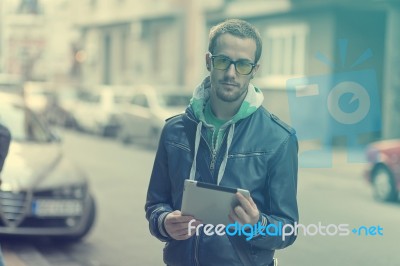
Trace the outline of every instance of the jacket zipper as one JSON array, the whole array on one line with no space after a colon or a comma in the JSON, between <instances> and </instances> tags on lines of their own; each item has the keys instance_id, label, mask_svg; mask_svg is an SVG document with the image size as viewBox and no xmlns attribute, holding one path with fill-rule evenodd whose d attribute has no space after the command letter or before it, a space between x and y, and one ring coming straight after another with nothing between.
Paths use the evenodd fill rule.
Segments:
<instances>
[{"instance_id":1,"label":"jacket zipper","mask_svg":"<svg viewBox=\"0 0 400 266\"><path fill-rule=\"evenodd\" d=\"M210 165L210 171L213 172L215 167L216 157L217 153L216 150L212 150L212 159Z\"/></svg>"},{"instance_id":2,"label":"jacket zipper","mask_svg":"<svg viewBox=\"0 0 400 266\"><path fill-rule=\"evenodd\" d=\"M225 130L220 146L219 145L218 149L214 149L213 147L209 147L210 151L211 151L212 157L210 165L210 171L213 173L214 170L217 157L217 153L218 154L221 147L225 140L225 139L227 136L226 127Z\"/></svg>"},{"instance_id":3,"label":"jacket zipper","mask_svg":"<svg viewBox=\"0 0 400 266\"><path fill-rule=\"evenodd\" d=\"M217 157L217 154L220 149L218 147L218 151L217 149L213 149L213 147L210 147L209 143L207 142L205 138L201 135L201 136L207 145L212 155L212 158L210 164L210 171L212 174L215 168L215 165ZM224 135L221 142L221 147L227 135L226 131L225 129ZM187 116L187 118L196 124L198 123L193 119L191 117Z\"/></svg>"},{"instance_id":4,"label":"jacket zipper","mask_svg":"<svg viewBox=\"0 0 400 266\"><path fill-rule=\"evenodd\" d=\"M200 137L204 140L207 145L209 149L211 154L212 154L212 159L210 165L210 170L212 173L215 167L215 165L217 154L217 150L216 150L211 147L210 146L208 142L203 136L202 133ZM199 122L197 122L188 116L189 121L190 120L196 124Z\"/></svg>"}]
</instances>

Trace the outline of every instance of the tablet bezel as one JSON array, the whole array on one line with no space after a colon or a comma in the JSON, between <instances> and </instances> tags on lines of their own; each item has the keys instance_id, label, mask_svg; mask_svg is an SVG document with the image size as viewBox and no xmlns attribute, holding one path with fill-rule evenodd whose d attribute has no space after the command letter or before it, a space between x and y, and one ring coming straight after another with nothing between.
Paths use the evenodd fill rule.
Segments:
<instances>
[{"instance_id":1,"label":"tablet bezel","mask_svg":"<svg viewBox=\"0 0 400 266\"><path fill-rule=\"evenodd\" d=\"M222 224L227 225L231 223L228 216L232 209L239 204L239 202L236 197L236 192L239 192L246 197L249 198L250 194L248 190L215 185L216 184L206 183L194 180L186 179L184 182L184 188L181 207L182 215L189 215L194 217L199 220L204 224L214 224L212 225Z\"/></svg>"}]
</instances>

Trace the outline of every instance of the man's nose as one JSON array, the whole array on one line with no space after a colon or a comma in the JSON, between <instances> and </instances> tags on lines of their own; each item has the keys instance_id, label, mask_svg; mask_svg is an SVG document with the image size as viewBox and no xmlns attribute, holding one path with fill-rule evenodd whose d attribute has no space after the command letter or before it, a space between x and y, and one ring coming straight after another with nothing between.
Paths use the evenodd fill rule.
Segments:
<instances>
[{"instance_id":1,"label":"man's nose","mask_svg":"<svg viewBox=\"0 0 400 266\"><path fill-rule=\"evenodd\" d=\"M228 67L226 70L226 75L231 76L236 76L236 71L234 63L232 62Z\"/></svg>"}]
</instances>

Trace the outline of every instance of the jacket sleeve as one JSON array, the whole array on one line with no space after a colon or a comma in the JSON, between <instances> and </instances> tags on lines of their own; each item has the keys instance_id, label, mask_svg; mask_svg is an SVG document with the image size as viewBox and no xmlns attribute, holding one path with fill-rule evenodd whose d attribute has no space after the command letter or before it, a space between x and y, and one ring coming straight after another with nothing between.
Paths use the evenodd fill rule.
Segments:
<instances>
[{"instance_id":1,"label":"jacket sleeve","mask_svg":"<svg viewBox=\"0 0 400 266\"><path fill-rule=\"evenodd\" d=\"M4 163L4 162L8 153L8 151L11 139L11 135L8 129L2 125L0 125L0 171L1 173Z\"/></svg>"},{"instance_id":2,"label":"jacket sleeve","mask_svg":"<svg viewBox=\"0 0 400 266\"><path fill-rule=\"evenodd\" d=\"M296 135L292 132L286 139L277 150L275 154L271 159L270 166L268 170L268 181L266 194L269 199L267 200L266 213L262 213L260 219L262 224L267 227L262 234L258 234L254 239L250 240L250 244L258 248L274 250L277 249L282 249L294 243L296 236L295 232L290 232L294 226L298 222L297 189L298 159L298 144Z\"/></svg>"},{"instance_id":3,"label":"jacket sleeve","mask_svg":"<svg viewBox=\"0 0 400 266\"><path fill-rule=\"evenodd\" d=\"M166 150L163 144L163 134L162 134L156 155L150 180L148 188L145 207L146 217L149 223L149 228L152 235L163 241L167 241L172 240L164 229L164 220L167 214L173 211L171 200L171 188L168 166L168 158Z\"/></svg>"}]
</instances>

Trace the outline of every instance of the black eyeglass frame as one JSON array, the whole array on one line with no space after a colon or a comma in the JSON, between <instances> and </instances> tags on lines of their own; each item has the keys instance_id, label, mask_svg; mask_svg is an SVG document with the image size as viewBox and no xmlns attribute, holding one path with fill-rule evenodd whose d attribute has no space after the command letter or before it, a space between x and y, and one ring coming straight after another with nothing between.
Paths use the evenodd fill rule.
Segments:
<instances>
[{"instance_id":1,"label":"black eyeglass frame","mask_svg":"<svg viewBox=\"0 0 400 266\"><path fill-rule=\"evenodd\" d=\"M224 69L220 69L216 68L216 69L221 70L227 70L230 66L232 64L234 65L235 69L236 72L241 75L250 75L257 64L249 62L246 62L253 67L251 69L249 72L250 73L244 74L240 73L237 69L237 65L235 65L239 62L243 62L245 60L241 59L235 61L228 57L223 55L212 55L210 52L209 55L211 59L213 67L215 67L214 64L214 59L218 57L222 57L228 59L230 62L228 66Z\"/></svg>"}]
</instances>

